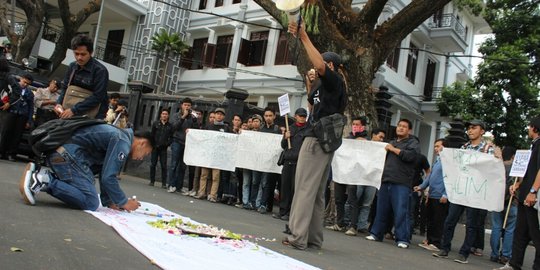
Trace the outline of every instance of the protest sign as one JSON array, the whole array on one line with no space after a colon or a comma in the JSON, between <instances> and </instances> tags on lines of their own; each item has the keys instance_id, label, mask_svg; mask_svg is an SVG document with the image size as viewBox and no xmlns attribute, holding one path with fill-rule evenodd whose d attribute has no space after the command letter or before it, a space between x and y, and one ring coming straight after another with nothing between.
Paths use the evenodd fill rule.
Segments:
<instances>
[{"instance_id":1,"label":"protest sign","mask_svg":"<svg viewBox=\"0 0 540 270\"><path fill-rule=\"evenodd\" d=\"M338 183L353 185L367 185L379 188L381 184L381 179L386 157L385 143L362 140L343 139L342 146L335 151L332 163L332 180Z\"/></svg>"},{"instance_id":2,"label":"protest sign","mask_svg":"<svg viewBox=\"0 0 540 270\"><path fill-rule=\"evenodd\" d=\"M517 150L515 155L509 175L513 177L522 177L525 175L530 158L531 152L530 150Z\"/></svg>"},{"instance_id":3,"label":"protest sign","mask_svg":"<svg viewBox=\"0 0 540 270\"><path fill-rule=\"evenodd\" d=\"M281 167L277 165L278 158L282 150L281 145L282 136L275 134L249 131L243 130L239 136L236 151L236 167L264 172L268 172L281 174Z\"/></svg>"},{"instance_id":4,"label":"protest sign","mask_svg":"<svg viewBox=\"0 0 540 270\"><path fill-rule=\"evenodd\" d=\"M288 114L290 111L290 106L288 94L284 94L284 95L278 97L278 103L280 112L280 116L282 116Z\"/></svg>"},{"instance_id":5,"label":"protest sign","mask_svg":"<svg viewBox=\"0 0 540 270\"><path fill-rule=\"evenodd\" d=\"M186 135L186 144L184 154L184 161L187 165L231 171L235 171L235 152L238 136L236 134L213 131L193 129L189 129Z\"/></svg>"},{"instance_id":6,"label":"protest sign","mask_svg":"<svg viewBox=\"0 0 540 270\"><path fill-rule=\"evenodd\" d=\"M456 204L498 212L504 210L505 180L505 170L502 160L496 158L491 155L475 151L449 148L445 148L440 154L442 165L444 178L444 182L449 201Z\"/></svg>"}]
</instances>

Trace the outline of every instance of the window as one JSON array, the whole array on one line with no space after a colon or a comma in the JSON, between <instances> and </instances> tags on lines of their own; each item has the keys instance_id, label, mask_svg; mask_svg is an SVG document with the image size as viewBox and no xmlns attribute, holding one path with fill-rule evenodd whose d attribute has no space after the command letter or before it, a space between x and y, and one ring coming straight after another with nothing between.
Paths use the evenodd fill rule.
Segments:
<instances>
[{"instance_id":1,"label":"window","mask_svg":"<svg viewBox=\"0 0 540 270\"><path fill-rule=\"evenodd\" d=\"M148 120L148 126L151 126L152 125L154 112L155 106L152 105L150 108L150 110Z\"/></svg>"},{"instance_id":2,"label":"window","mask_svg":"<svg viewBox=\"0 0 540 270\"><path fill-rule=\"evenodd\" d=\"M386 61L387 66L397 72L398 70L400 54L401 51L400 48L395 48L392 52L388 57Z\"/></svg>"},{"instance_id":3,"label":"window","mask_svg":"<svg viewBox=\"0 0 540 270\"><path fill-rule=\"evenodd\" d=\"M418 57L418 50L416 46L411 43L410 48L408 52L408 58L406 72L406 76L409 81L414 84L415 82L415 78L417 65Z\"/></svg>"},{"instance_id":4,"label":"window","mask_svg":"<svg viewBox=\"0 0 540 270\"><path fill-rule=\"evenodd\" d=\"M291 58L289 53L288 42L286 32L282 31L280 33L276 54L275 65L291 64Z\"/></svg>"},{"instance_id":5,"label":"window","mask_svg":"<svg viewBox=\"0 0 540 270\"><path fill-rule=\"evenodd\" d=\"M232 3L235 4L241 3L241 0L233 0Z\"/></svg>"},{"instance_id":6,"label":"window","mask_svg":"<svg viewBox=\"0 0 540 270\"><path fill-rule=\"evenodd\" d=\"M255 32L251 33L250 40L242 39L238 60L238 62L247 66L257 66L264 65L265 57L269 31L263 31L259 32Z\"/></svg>"},{"instance_id":7,"label":"window","mask_svg":"<svg viewBox=\"0 0 540 270\"><path fill-rule=\"evenodd\" d=\"M218 7L223 6L223 2L225 1L222 0L215 0L215 7Z\"/></svg>"},{"instance_id":8,"label":"window","mask_svg":"<svg viewBox=\"0 0 540 270\"><path fill-rule=\"evenodd\" d=\"M215 55L213 66L218 68L227 67L228 67L232 46L234 35L228 35L226 36L221 36L217 38L216 50Z\"/></svg>"},{"instance_id":9,"label":"window","mask_svg":"<svg viewBox=\"0 0 540 270\"><path fill-rule=\"evenodd\" d=\"M208 0L200 0L199 5L199 10L201 10L206 9L207 1Z\"/></svg>"},{"instance_id":10,"label":"window","mask_svg":"<svg viewBox=\"0 0 540 270\"><path fill-rule=\"evenodd\" d=\"M181 66L192 70L197 69L202 69L203 65L204 55L208 42L208 38L202 38L193 40L193 45L188 52L182 59Z\"/></svg>"}]
</instances>

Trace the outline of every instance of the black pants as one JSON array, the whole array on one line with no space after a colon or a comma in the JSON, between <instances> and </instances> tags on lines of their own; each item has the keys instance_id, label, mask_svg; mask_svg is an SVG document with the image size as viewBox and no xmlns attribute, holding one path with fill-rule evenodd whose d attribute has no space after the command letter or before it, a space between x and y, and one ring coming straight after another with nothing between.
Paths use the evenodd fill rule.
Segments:
<instances>
[{"instance_id":1,"label":"black pants","mask_svg":"<svg viewBox=\"0 0 540 270\"><path fill-rule=\"evenodd\" d=\"M432 244L440 248L444 225L444 222L448 213L448 203L441 203L439 199L429 198L427 202L426 209L427 221L427 240L429 244Z\"/></svg>"},{"instance_id":2,"label":"black pants","mask_svg":"<svg viewBox=\"0 0 540 270\"><path fill-rule=\"evenodd\" d=\"M155 182L156 168L158 160L159 159L161 169L162 185L162 186L166 186L167 179L167 147L163 148L157 148L153 149L151 156L150 177L150 182L153 183Z\"/></svg>"},{"instance_id":3,"label":"black pants","mask_svg":"<svg viewBox=\"0 0 540 270\"><path fill-rule=\"evenodd\" d=\"M509 264L515 269L520 269L523 264L525 252L528 245L531 239L535 247L535 257L533 267L534 270L540 269L540 233L538 215L538 211L532 207L528 207L518 203L518 209L516 227L514 233L512 248L512 257Z\"/></svg>"},{"instance_id":4,"label":"black pants","mask_svg":"<svg viewBox=\"0 0 540 270\"><path fill-rule=\"evenodd\" d=\"M3 148L7 154L16 155L18 150L18 147L28 119L28 116L22 115L18 115L10 113L12 119L6 123L5 127L7 132L6 135L5 144Z\"/></svg>"},{"instance_id":5,"label":"black pants","mask_svg":"<svg viewBox=\"0 0 540 270\"><path fill-rule=\"evenodd\" d=\"M345 216L345 203L347 200L346 189L347 191L347 185L345 184L341 184L336 182L332 182L334 183L334 194L336 209L336 224L340 226L340 227L344 227L346 225L344 220Z\"/></svg>"},{"instance_id":6,"label":"black pants","mask_svg":"<svg viewBox=\"0 0 540 270\"><path fill-rule=\"evenodd\" d=\"M274 199L274 191L279 182L281 177L279 174L273 173L267 173L267 180L265 188L264 186L263 195L261 201L261 205L265 205L266 207L268 212L272 212Z\"/></svg>"},{"instance_id":7,"label":"black pants","mask_svg":"<svg viewBox=\"0 0 540 270\"><path fill-rule=\"evenodd\" d=\"M290 215L290 212L292 201L294 194L294 189L295 185L294 185L296 169L297 162L285 161L282 168L281 180L280 199L280 209L279 214L282 216L286 215Z\"/></svg>"}]
</instances>

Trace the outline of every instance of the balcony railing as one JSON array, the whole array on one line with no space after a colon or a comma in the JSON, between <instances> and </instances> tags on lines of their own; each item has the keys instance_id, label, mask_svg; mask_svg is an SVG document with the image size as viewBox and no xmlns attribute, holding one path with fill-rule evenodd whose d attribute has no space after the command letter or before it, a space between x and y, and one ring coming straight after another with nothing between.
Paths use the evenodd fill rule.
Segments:
<instances>
[{"instance_id":1,"label":"balcony railing","mask_svg":"<svg viewBox=\"0 0 540 270\"><path fill-rule=\"evenodd\" d=\"M98 59L115 66L125 69L126 61L126 57L122 55L111 53L109 55L105 55L106 49L100 46L97 46L95 51L94 52L93 56Z\"/></svg>"},{"instance_id":2,"label":"balcony railing","mask_svg":"<svg viewBox=\"0 0 540 270\"><path fill-rule=\"evenodd\" d=\"M443 87L426 87L424 90L424 94L423 101L426 102L436 102L441 98L441 94L443 89Z\"/></svg>"},{"instance_id":3,"label":"balcony railing","mask_svg":"<svg viewBox=\"0 0 540 270\"><path fill-rule=\"evenodd\" d=\"M442 16L438 16L436 15L431 18L431 23L430 21L429 26L433 29L448 28L452 28L458 36L464 40L465 42L466 38L466 33L465 28L457 18L452 14L443 14Z\"/></svg>"}]
</instances>

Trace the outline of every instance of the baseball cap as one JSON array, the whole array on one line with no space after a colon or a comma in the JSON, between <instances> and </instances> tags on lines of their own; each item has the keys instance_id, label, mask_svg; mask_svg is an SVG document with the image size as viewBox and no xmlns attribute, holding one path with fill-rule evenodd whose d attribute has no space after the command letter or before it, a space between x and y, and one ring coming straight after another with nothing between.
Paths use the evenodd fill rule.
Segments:
<instances>
[{"instance_id":1,"label":"baseball cap","mask_svg":"<svg viewBox=\"0 0 540 270\"><path fill-rule=\"evenodd\" d=\"M303 108L299 108L295 111L295 115L303 116L307 116L307 110Z\"/></svg>"},{"instance_id":2,"label":"baseball cap","mask_svg":"<svg viewBox=\"0 0 540 270\"><path fill-rule=\"evenodd\" d=\"M223 113L221 114L226 115L226 113L224 109L222 108L216 108L214 111L214 113Z\"/></svg>"},{"instance_id":3,"label":"baseball cap","mask_svg":"<svg viewBox=\"0 0 540 270\"><path fill-rule=\"evenodd\" d=\"M480 126L481 128L485 130L486 126L484 122L478 119L474 119L465 123L465 126L468 127L472 125L473 126Z\"/></svg>"},{"instance_id":4,"label":"baseball cap","mask_svg":"<svg viewBox=\"0 0 540 270\"><path fill-rule=\"evenodd\" d=\"M262 124L263 120L262 116L258 114L255 114L250 118L254 119L258 119Z\"/></svg>"},{"instance_id":5,"label":"baseball cap","mask_svg":"<svg viewBox=\"0 0 540 270\"><path fill-rule=\"evenodd\" d=\"M336 66L336 67L342 64L341 58L337 53L333 52L326 52L322 54L323 60L326 62L333 62L334 66Z\"/></svg>"}]
</instances>

